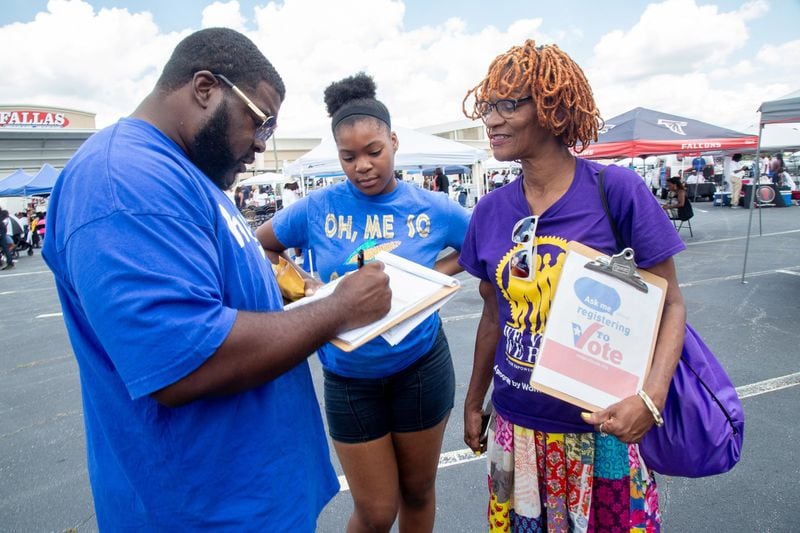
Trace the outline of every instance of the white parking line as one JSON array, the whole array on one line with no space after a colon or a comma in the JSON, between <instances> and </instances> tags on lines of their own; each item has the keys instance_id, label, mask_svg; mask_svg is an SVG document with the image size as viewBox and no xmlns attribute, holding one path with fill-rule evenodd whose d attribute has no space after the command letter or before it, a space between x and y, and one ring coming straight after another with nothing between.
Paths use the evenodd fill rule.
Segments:
<instances>
[{"instance_id":1,"label":"white parking line","mask_svg":"<svg viewBox=\"0 0 800 533\"><path fill-rule=\"evenodd\" d=\"M50 270L41 270L43 271L22 272L8 273L4 274L0 274L0 278L5 278L23 276L42 274L52 274Z\"/></svg>"},{"instance_id":2,"label":"white parking line","mask_svg":"<svg viewBox=\"0 0 800 533\"><path fill-rule=\"evenodd\" d=\"M707 240L685 243L687 247L688 246L693 246L707 244L726 242L741 240L747 240L747 235L735 237ZM790 230L779 232L767 233L763 233L761 237L777 236L782 235L791 234L800 232L800 229L796 230Z\"/></svg>"},{"instance_id":3,"label":"white parking line","mask_svg":"<svg viewBox=\"0 0 800 533\"><path fill-rule=\"evenodd\" d=\"M481 313L469 313L471 314L457 315L445 317L441 317L442 322L446 323L456 321L468 319L475 319L481 317Z\"/></svg>"},{"instance_id":4,"label":"white parking line","mask_svg":"<svg viewBox=\"0 0 800 533\"><path fill-rule=\"evenodd\" d=\"M741 399L749 398L763 394L780 390L800 384L800 372L782 376L743 386L737 388L737 393Z\"/></svg>"},{"instance_id":5,"label":"white parking line","mask_svg":"<svg viewBox=\"0 0 800 533\"><path fill-rule=\"evenodd\" d=\"M800 276L800 265L796 265L779 269L773 269L762 271L746 273L746 278L758 277L778 273ZM679 283L680 288L690 287L702 284L723 281L737 280L741 279L741 274L733 274L733 275L702 279L691 282ZM462 320L480 318L481 313L471 313L462 315L442 316L442 321L445 323Z\"/></svg>"},{"instance_id":6,"label":"white parking line","mask_svg":"<svg viewBox=\"0 0 800 533\"><path fill-rule=\"evenodd\" d=\"M454 466L478 460L484 459L485 455L476 456L472 450L467 448L465 449L442 453L439 462L438 469ZM340 492L349 491L349 486L344 475L338 477L340 485Z\"/></svg>"},{"instance_id":7,"label":"white parking line","mask_svg":"<svg viewBox=\"0 0 800 533\"><path fill-rule=\"evenodd\" d=\"M8 291L0 292L0 296L20 294L26 294L31 292L46 291L52 291L56 288L53 286L49 287L39 288L33 288L21 290Z\"/></svg>"},{"instance_id":8,"label":"white parking line","mask_svg":"<svg viewBox=\"0 0 800 533\"><path fill-rule=\"evenodd\" d=\"M64 314L60 312L56 313L53 313L37 315L38 316L34 317L38 319L43 318L60 317Z\"/></svg>"},{"instance_id":9,"label":"white parking line","mask_svg":"<svg viewBox=\"0 0 800 533\"><path fill-rule=\"evenodd\" d=\"M800 385L800 372L795 373L750 384L741 386L736 389L737 393L742 400L749 398L799 385ZM484 459L486 455L476 456L469 448L442 453L440 456L438 468L440 469L470 462ZM340 483L340 492L349 491L349 486L344 475L340 475L338 479Z\"/></svg>"},{"instance_id":10,"label":"white parking line","mask_svg":"<svg viewBox=\"0 0 800 533\"><path fill-rule=\"evenodd\" d=\"M691 282L679 283L679 287L684 288L706 283L721 281L740 280L741 278L741 274L736 274L734 275L724 276L699 280ZM800 269L800 265L797 266L785 267L781 269L774 269L756 272L751 272L746 274L746 278L756 277L779 273L800 275L800 272L794 272L788 269Z\"/></svg>"}]
</instances>

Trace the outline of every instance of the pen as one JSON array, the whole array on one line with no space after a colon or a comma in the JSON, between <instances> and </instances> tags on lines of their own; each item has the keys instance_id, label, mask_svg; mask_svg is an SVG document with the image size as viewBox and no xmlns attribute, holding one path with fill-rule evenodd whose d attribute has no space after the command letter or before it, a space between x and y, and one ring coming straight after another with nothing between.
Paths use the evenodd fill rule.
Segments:
<instances>
[{"instance_id":1,"label":"pen","mask_svg":"<svg viewBox=\"0 0 800 533\"><path fill-rule=\"evenodd\" d=\"M364 265L364 253L363 249L357 252L357 265L359 269L363 267Z\"/></svg>"}]
</instances>

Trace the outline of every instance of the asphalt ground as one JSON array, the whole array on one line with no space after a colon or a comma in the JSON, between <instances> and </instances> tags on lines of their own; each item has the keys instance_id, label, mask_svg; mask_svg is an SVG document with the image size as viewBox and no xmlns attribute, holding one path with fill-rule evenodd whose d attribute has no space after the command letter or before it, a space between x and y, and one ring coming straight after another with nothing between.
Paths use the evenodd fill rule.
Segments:
<instances>
[{"instance_id":1,"label":"asphalt ground","mask_svg":"<svg viewBox=\"0 0 800 533\"><path fill-rule=\"evenodd\" d=\"M699 480L658 476L664 531L800 532L800 444L800 430L795 417L800 401L800 349L800 207L761 210L763 236L759 236L759 211L754 212L746 281L741 283L749 210L715 207L708 203L695 203L692 238L685 227L680 233L689 247L676 258L679 278L687 304L689 319L726 368L742 395L746 418L745 443L742 461L729 473ZM0 531L93 531L97 529L87 477L81 401L76 365L61 317L53 280L38 252L32 257L23 256L12 271L0 272L0 459ZM462 441L463 426L461 410L471 369L472 350L481 303L475 280L462 273L463 289L441 312L453 355L457 377L456 402L445 436L437 486L437 532L485 532L486 486L486 459L473 457ZM318 532L343 532L353 505L346 488L325 508L318 521ZM320 395L321 370L313 357L312 368ZM336 471L342 472L334 455Z\"/></svg>"}]
</instances>

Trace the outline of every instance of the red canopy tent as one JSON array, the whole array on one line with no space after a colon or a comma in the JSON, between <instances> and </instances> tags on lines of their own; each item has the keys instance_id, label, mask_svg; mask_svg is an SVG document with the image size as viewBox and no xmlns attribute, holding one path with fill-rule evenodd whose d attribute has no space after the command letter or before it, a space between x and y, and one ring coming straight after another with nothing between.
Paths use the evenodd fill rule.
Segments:
<instances>
[{"instance_id":1,"label":"red canopy tent","mask_svg":"<svg viewBox=\"0 0 800 533\"><path fill-rule=\"evenodd\" d=\"M758 136L738 132L696 120L639 107L607 120L598 136L598 141L577 154L584 158L595 159L665 154L692 155L701 153L754 151L758 145Z\"/></svg>"}]
</instances>

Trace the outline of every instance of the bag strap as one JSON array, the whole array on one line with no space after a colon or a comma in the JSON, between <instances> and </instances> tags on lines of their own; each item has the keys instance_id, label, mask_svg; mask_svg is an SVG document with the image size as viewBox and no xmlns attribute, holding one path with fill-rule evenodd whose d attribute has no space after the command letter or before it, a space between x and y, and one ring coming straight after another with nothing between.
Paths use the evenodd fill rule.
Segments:
<instances>
[{"instance_id":1,"label":"bag strap","mask_svg":"<svg viewBox=\"0 0 800 533\"><path fill-rule=\"evenodd\" d=\"M620 252L625 248L625 244L620 234L617 226L608 206L607 196L604 185L604 173L607 167L603 167L598 174L598 183L599 193L603 208L606 214L608 220L611 226L612 232L615 238L617 247L616 252Z\"/></svg>"}]
</instances>

